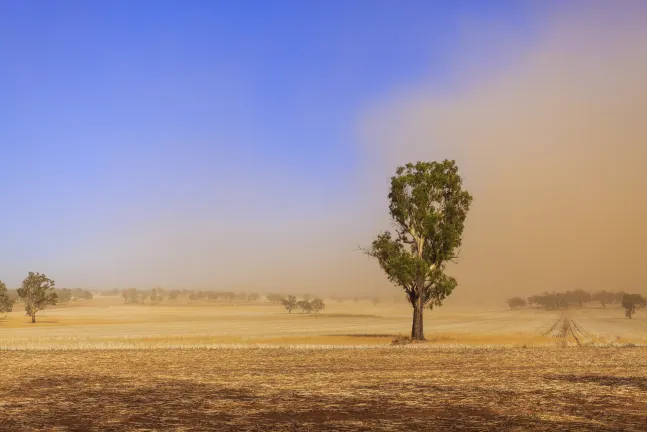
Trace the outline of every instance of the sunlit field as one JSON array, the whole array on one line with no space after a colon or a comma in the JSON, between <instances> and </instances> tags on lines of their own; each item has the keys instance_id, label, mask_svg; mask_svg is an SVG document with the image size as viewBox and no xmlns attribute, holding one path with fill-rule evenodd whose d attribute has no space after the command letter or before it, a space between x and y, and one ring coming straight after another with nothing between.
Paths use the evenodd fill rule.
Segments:
<instances>
[{"instance_id":1,"label":"sunlit field","mask_svg":"<svg viewBox=\"0 0 647 432\"><path fill-rule=\"evenodd\" d=\"M291 349L287 348L103 350L17 351L3 352L0 379L3 430L38 430L115 431L126 430L337 431L352 430L369 431L526 430L565 431L581 430L644 431L647 418L647 348L546 347L542 348L368 349Z\"/></svg>"},{"instance_id":2,"label":"sunlit field","mask_svg":"<svg viewBox=\"0 0 647 432\"><path fill-rule=\"evenodd\" d=\"M154 305L125 305L120 297L97 297L89 301L73 302L40 312L35 325L20 310L20 304L0 322L0 349L109 348L213 347L225 344L298 346L307 345L340 346L388 346L399 335L408 335L411 324L411 307L406 304L380 303L376 305L366 301L338 303L328 300L326 310L317 314L304 314L296 310L289 315L282 306L264 303L186 302L174 305L170 302ZM647 314L643 310L629 320L616 304L605 309L595 306L558 311L549 311L533 308L510 310L503 307L489 310L448 306L425 312L425 331L428 343L416 344L416 348L439 347L469 347L585 345L603 346L632 344L637 345L647 344Z\"/></svg>"},{"instance_id":3,"label":"sunlit field","mask_svg":"<svg viewBox=\"0 0 647 432\"><path fill-rule=\"evenodd\" d=\"M647 420L647 314L640 311L630 321L616 304L605 309L593 306L556 312L532 308L513 310L502 308L487 310L448 306L425 313L426 342L401 345L391 343L410 331L411 309L407 304L327 301L327 308L319 314L287 313L283 307L262 302L251 303L188 301L155 305L125 305L120 297L95 296L94 300L71 302L41 312L35 325L20 310L20 304L0 322L2 426L8 430L239 430L314 431L337 430L564 430L643 430Z\"/></svg>"}]
</instances>

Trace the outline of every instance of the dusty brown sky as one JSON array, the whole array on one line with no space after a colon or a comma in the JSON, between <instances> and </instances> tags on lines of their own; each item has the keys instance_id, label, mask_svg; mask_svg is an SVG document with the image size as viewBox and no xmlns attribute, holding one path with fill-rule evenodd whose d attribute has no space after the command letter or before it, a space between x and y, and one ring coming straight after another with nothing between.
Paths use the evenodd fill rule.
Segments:
<instances>
[{"instance_id":1,"label":"dusty brown sky","mask_svg":"<svg viewBox=\"0 0 647 432\"><path fill-rule=\"evenodd\" d=\"M397 96L368 116L365 124L367 151L379 154L384 168L410 160L452 158L457 160L474 199L465 234L462 263L453 270L460 284L454 300L568 289L647 291L646 241L647 237L647 208L645 190L647 183L647 27L646 7L636 5L625 8L605 8L571 11L549 20L534 45L520 53L515 51L507 69L482 80L466 71L467 88L440 97L422 87ZM499 46L506 46L506 40L500 40Z\"/></svg>"}]
</instances>

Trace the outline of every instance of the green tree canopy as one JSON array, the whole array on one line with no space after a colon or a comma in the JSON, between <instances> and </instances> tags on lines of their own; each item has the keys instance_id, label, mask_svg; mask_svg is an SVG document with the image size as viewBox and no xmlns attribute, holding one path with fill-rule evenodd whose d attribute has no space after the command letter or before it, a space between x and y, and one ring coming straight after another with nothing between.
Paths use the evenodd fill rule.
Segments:
<instances>
[{"instance_id":1,"label":"green tree canopy","mask_svg":"<svg viewBox=\"0 0 647 432\"><path fill-rule=\"evenodd\" d=\"M27 278L22 282L22 287L17 290L18 294L23 300L25 304L26 315L31 316L33 324L36 322L36 314L47 307L58 303L58 297L54 290L55 282L47 277L43 274L30 272Z\"/></svg>"},{"instance_id":2,"label":"green tree canopy","mask_svg":"<svg viewBox=\"0 0 647 432\"><path fill-rule=\"evenodd\" d=\"M0 281L0 312L4 316L7 312L11 312L14 304L14 300L10 298L7 288L4 282Z\"/></svg>"},{"instance_id":3,"label":"green tree canopy","mask_svg":"<svg viewBox=\"0 0 647 432\"><path fill-rule=\"evenodd\" d=\"M443 300L458 286L456 280L445 273L446 263L455 259L461 244L465 220L473 197L465 190L455 161L445 160L441 162L420 162L397 168L396 173L391 179L389 212L395 226L395 232L386 231L378 235L367 252L371 256L376 258L390 281L403 289L414 310L411 338L415 340L424 340L423 321L423 308L442 305Z\"/></svg>"}]
</instances>

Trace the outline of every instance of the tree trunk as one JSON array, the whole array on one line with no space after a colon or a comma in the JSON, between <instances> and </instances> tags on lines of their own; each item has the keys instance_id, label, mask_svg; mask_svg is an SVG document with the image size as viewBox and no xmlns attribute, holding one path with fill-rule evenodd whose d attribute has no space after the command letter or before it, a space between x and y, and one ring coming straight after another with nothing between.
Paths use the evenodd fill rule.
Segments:
<instances>
[{"instance_id":1,"label":"tree trunk","mask_svg":"<svg viewBox=\"0 0 647 432\"><path fill-rule=\"evenodd\" d=\"M31 316L31 322L34 323L36 322L36 315L34 314L32 315Z\"/></svg>"},{"instance_id":2,"label":"tree trunk","mask_svg":"<svg viewBox=\"0 0 647 432\"><path fill-rule=\"evenodd\" d=\"M423 328L423 312L424 306L422 302L422 298L417 298L413 303L413 322L412 326L411 339L421 341L425 340Z\"/></svg>"}]
</instances>

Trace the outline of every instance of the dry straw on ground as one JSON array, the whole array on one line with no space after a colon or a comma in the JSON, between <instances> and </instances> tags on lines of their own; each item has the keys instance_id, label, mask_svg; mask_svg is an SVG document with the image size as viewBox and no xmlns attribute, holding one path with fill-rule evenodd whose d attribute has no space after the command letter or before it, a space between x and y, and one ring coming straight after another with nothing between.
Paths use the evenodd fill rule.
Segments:
<instances>
[{"instance_id":1,"label":"dry straw on ground","mask_svg":"<svg viewBox=\"0 0 647 432\"><path fill-rule=\"evenodd\" d=\"M3 430L47 430L110 431L133 430L235 431L290 430L306 431L351 430L549 430L645 430L647 419L647 349L643 348L551 348L418 350L402 349L344 350L334 349L226 349L200 350L25 351L3 352L0 389Z\"/></svg>"}]
</instances>

